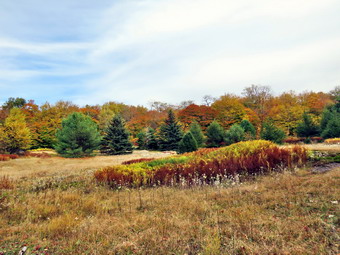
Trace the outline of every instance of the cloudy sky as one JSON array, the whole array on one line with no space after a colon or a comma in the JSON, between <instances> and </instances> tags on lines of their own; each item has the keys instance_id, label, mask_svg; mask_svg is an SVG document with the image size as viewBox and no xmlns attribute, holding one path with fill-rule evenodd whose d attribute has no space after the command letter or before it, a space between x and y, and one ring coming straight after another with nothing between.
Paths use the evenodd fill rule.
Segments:
<instances>
[{"instance_id":1,"label":"cloudy sky","mask_svg":"<svg viewBox=\"0 0 340 255\"><path fill-rule=\"evenodd\" d=\"M340 0L166 0L0 0L0 102L4 102L8 97L22 97L34 100L40 104L46 101L70 100L81 105L103 103L107 101L117 101L135 105L140 104L145 105L154 100L174 103L191 99L200 104L203 95L219 96L227 92L240 94L243 88L252 84L268 85L277 93L289 90L300 92L305 90L328 91L340 84Z\"/></svg>"}]
</instances>

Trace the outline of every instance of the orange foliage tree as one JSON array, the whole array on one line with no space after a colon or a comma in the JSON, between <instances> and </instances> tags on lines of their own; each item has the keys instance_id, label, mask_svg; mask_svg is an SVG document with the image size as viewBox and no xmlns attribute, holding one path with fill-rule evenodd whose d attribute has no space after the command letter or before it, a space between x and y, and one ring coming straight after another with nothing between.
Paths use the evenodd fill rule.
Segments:
<instances>
[{"instance_id":1,"label":"orange foliage tree","mask_svg":"<svg viewBox=\"0 0 340 255\"><path fill-rule=\"evenodd\" d=\"M192 104L179 111L177 115L180 121L183 125L186 130L192 123L196 121L202 128L202 130L205 130L216 117L218 112L214 109L210 107L205 105L200 105Z\"/></svg>"}]
</instances>

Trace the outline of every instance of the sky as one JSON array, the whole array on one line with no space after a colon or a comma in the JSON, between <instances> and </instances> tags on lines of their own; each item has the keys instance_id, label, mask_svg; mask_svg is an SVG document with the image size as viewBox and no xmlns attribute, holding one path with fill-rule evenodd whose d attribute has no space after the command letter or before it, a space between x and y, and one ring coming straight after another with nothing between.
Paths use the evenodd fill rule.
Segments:
<instances>
[{"instance_id":1,"label":"sky","mask_svg":"<svg viewBox=\"0 0 340 255\"><path fill-rule=\"evenodd\" d=\"M133 105L147 105L152 101L160 101L175 104L185 100L192 100L200 104L204 95L220 96L226 93L234 93L240 95L243 89L253 84L271 87L276 94L291 90L298 92L314 90L328 92L340 83L340 0L149 0L4 0L0 0L0 103L11 97L21 97L34 100L39 104L61 100L68 100L80 105L99 104L109 101L115 101Z\"/></svg>"}]
</instances>

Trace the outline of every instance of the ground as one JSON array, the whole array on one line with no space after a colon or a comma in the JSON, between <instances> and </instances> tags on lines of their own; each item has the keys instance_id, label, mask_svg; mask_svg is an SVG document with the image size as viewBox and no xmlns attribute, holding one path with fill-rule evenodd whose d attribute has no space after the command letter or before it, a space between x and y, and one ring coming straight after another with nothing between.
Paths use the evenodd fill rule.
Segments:
<instances>
[{"instance_id":1,"label":"ground","mask_svg":"<svg viewBox=\"0 0 340 255\"><path fill-rule=\"evenodd\" d=\"M0 189L3 193L0 197L0 254L17 254L20 248L26 244L29 254L339 254L339 216L340 168L337 164L326 172L314 172L309 168L258 177L239 182L233 180L221 186L179 187L158 187L152 188L111 190L107 187L94 182L92 175L94 169L133 158L144 157L161 157L168 154L160 153L150 153L143 151L130 155L81 159L70 159L52 158L46 159L30 158L0 162ZM9 174L10 178L2 177Z\"/></svg>"},{"instance_id":2,"label":"ground","mask_svg":"<svg viewBox=\"0 0 340 255\"><path fill-rule=\"evenodd\" d=\"M63 176L85 174L91 174L96 170L103 167L108 166L116 165L128 160L142 158L160 158L174 155L170 152L162 152L141 150L137 150L131 154L111 156L100 156L85 158L66 158L58 157L44 158L30 157L7 161L0 162L0 176L5 175L14 179L25 178ZM44 151L40 151L40 153L47 153Z\"/></svg>"}]
</instances>

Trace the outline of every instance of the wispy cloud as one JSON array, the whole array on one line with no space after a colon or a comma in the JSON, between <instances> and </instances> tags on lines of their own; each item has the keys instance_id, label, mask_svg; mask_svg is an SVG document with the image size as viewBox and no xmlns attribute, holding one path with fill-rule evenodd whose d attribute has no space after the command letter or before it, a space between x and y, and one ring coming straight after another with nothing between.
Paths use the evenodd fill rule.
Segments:
<instances>
[{"instance_id":1,"label":"wispy cloud","mask_svg":"<svg viewBox=\"0 0 340 255\"><path fill-rule=\"evenodd\" d=\"M340 66L340 51L338 47L340 40L339 19L340 4L334 0L297 0L277 1L261 0L256 2L247 0L234 1L224 0L141 0L117 1L113 4L109 1L102 1L100 5L92 1L66 0L55 2L53 6L46 7L43 0L30 0L30 5L23 1L4 0L0 4L0 16L5 13L5 18L0 18L0 37L0 85L2 102L7 96L16 96L20 93L32 96L40 102L62 99L73 100L80 104L93 103L102 103L108 100L115 100L133 104L145 104L152 100L161 100L174 103L184 100L193 99L199 102L203 95L210 94L217 96L226 92L238 93L246 86L259 83L272 86L275 91L294 89L300 91L308 89L321 90L328 90L339 83L340 75L336 67ZM32 87L36 89L35 93L30 92Z\"/></svg>"}]
</instances>

